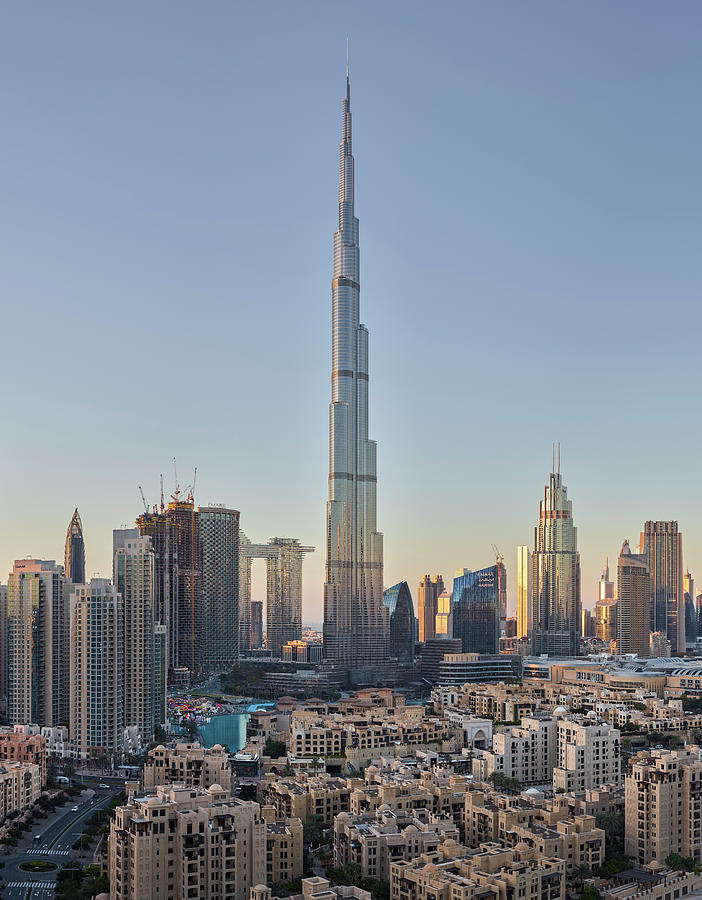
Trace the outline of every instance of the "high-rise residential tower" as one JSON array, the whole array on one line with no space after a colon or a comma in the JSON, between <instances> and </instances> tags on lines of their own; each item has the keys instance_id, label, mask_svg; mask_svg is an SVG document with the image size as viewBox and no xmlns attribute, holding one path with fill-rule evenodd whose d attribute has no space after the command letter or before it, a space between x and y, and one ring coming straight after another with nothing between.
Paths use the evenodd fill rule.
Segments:
<instances>
[{"instance_id":1,"label":"high-rise residential tower","mask_svg":"<svg viewBox=\"0 0 702 900\"><path fill-rule=\"evenodd\" d=\"M685 635L686 643L694 644L699 633L697 626L697 620L695 602L694 579L688 568L683 576L684 606L685 604Z\"/></svg>"},{"instance_id":2,"label":"high-rise residential tower","mask_svg":"<svg viewBox=\"0 0 702 900\"><path fill-rule=\"evenodd\" d=\"M68 580L76 584L85 582L85 549L82 523L77 508L76 508L69 524L66 537L64 561L64 571Z\"/></svg>"},{"instance_id":3,"label":"high-rise residential tower","mask_svg":"<svg viewBox=\"0 0 702 900\"><path fill-rule=\"evenodd\" d=\"M442 575L436 575L433 579L429 574L425 574L420 581L418 591L418 602L417 611L419 627L418 640L423 643L436 637L435 622L438 611L438 597L445 589Z\"/></svg>"},{"instance_id":4,"label":"high-rise residential tower","mask_svg":"<svg viewBox=\"0 0 702 900\"><path fill-rule=\"evenodd\" d=\"M106 579L94 578L87 584L74 586L70 601L70 704L69 729L73 753L76 758L85 759L121 752L124 740L124 614L122 598L113 585Z\"/></svg>"},{"instance_id":5,"label":"high-rise residential tower","mask_svg":"<svg viewBox=\"0 0 702 900\"><path fill-rule=\"evenodd\" d=\"M206 669L229 668L237 662L239 651L239 512L222 506L199 507L199 516L202 546L203 586L203 665Z\"/></svg>"},{"instance_id":6,"label":"high-rise residential tower","mask_svg":"<svg viewBox=\"0 0 702 900\"><path fill-rule=\"evenodd\" d=\"M575 656L579 653L581 609L580 560L577 548L577 530L573 524L572 501L568 500L566 488L559 470L551 472L540 505L539 523L535 529L535 543L532 561L532 647L535 655L545 654L551 656Z\"/></svg>"},{"instance_id":7,"label":"high-rise residential tower","mask_svg":"<svg viewBox=\"0 0 702 900\"><path fill-rule=\"evenodd\" d=\"M144 743L152 739L155 725L163 725L162 713L157 713L154 707L154 666L159 664L159 656L155 644L155 626L153 596L154 555L150 536L140 536L137 529L120 529L113 531L113 583L122 599L124 646L124 670L123 693L125 726L136 726Z\"/></svg>"},{"instance_id":8,"label":"high-rise residential tower","mask_svg":"<svg viewBox=\"0 0 702 900\"><path fill-rule=\"evenodd\" d=\"M68 651L69 599L70 584L64 575L63 568L51 560L23 559L16 561L8 578L6 631L7 649L8 720L11 725L33 723L49 726L64 724L68 719L69 656Z\"/></svg>"},{"instance_id":9,"label":"high-rise residential tower","mask_svg":"<svg viewBox=\"0 0 702 900\"><path fill-rule=\"evenodd\" d=\"M623 654L635 653L640 657L648 657L649 651L650 577L646 554L633 554L630 549L629 542L625 540L618 561L617 579L618 585L617 632L618 653Z\"/></svg>"},{"instance_id":10,"label":"high-rise residential tower","mask_svg":"<svg viewBox=\"0 0 702 900\"><path fill-rule=\"evenodd\" d=\"M517 551L517 637L522 638L530 636L531 630L531 598L532 566L531 553L527 545L519 545Z\"/></svg>"},{"instance_id":11,"label":"high-rise residential tower","mask_svg":"<svg viewBox=\"0 0 702 900\"><path fill-rule=\"evenodd\" d=\"M660 632L671 642L672 655L685 652L685 632L682 551L682 535L679 531L677 521L647 521L641 534L639 551L647 554L650 576L650 631Z\"/></svg>"},{"instance_id":12,"label":"high-rise residential tower","mask_svg":"<svg viewBox=\"0 0 702 900\"><path fill-rule=\"evenodd\" d=\"M465 568L457 572L453 582L452 637L461 639L463 653L472 652L484 654L495 654L499 653L500 621L500 613L506 588L506 571L504 565L499 562L495 565L474 572Z\"/></svg>"},{"instance_id":13,"label":"high-rise residential tower","mask_svg":"<svg viewBox=\"0 0 702 900\"><path fill-rule=\"evenodd\" d=\"M382 603L383 564L383 541L376 525L376 443L368 437L368 330L360 321L359 224L354 212L354 167L349 78L347 69L346 94L342 106L342 140L340 145L339 226L334 236L334 259L332 289L332 359L329 431L329 466L326 540L327 544L324 602L324 656L344 668L366 667L384 662L387 645L387 612Z\"/></svg>"}]
</instances>

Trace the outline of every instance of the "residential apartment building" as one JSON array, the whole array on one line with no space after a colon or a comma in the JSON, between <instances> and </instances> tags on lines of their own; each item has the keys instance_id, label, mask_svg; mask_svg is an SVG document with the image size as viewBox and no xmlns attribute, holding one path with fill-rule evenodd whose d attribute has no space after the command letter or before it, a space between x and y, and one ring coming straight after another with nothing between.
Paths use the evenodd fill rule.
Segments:
<instances>
[{"instance_id":1,"label":"residential apartment building","mask_svg":"<svg viewBox=\"0 0 702 900\"><path fill-rule=\"evenodd\" d=\"M631 760L625 779L625 852L640 865L655 861L662 865L669 854L674 853L691 858L699 865L702 859L702 749L694 746L674 751L653 750L640 753Z\"/></svg>"},{"instance_id":2,"label":"residential apartment building","mask_svg":"<svg viewBox=\"0 0 702 900\"><path fill-rule=\"evenodd\" d=\"M230 796L234 795L235 781L233 762L227 750L219 744L207 749L196 743L179 743L173 748L160 745L149 751L142 769L142 786L145 791L152 790L161 785L179 784L191 788L209 788L216 785Z\"/></svg>"},{"instance_id":3,"label":"residential apartment building","mask_svg":"<svg viewBox=\"0 0 702 900\"><path fill-rule=\"evenodd\" d=\"M557 720L549 716L527 716L522 718L520 726L505 726L503 731L494 732L492 750L484 751L480 757L473 759L473 773L476 778L486 780L494 772L516 779L524 786L551 782L553 769L556 762L556 744Z\"/></svg>"},{"instance_id":4,"label":"residential apartment building","mask_svg":"<svg viewBox=\"0 0 702 900\"><path fill-rule=\"evenodd\" d=\"M46 780L47 754L47 743L46 738L37 733L32 734L6 729L0 729L0 761L15 761L38 765L40 774L41 784L45 784Z\"/></svg>"},{"instance_id":5,"label":"residential apartment building","mask_svg":"<svg viewBox=\"0 0 702 900\"><path fill-rule=\"evenodd\" d=\"M526 824L516 824L506 835L508 842L515 846L524 844L533 849L537 858L545 858L554 857L565 862L567 873L571 874L580 866L586 866L590 869L598 867L605 861L606 831L596 827L595 816L576 816L571 819L564 819L550 825L533 822Z\"/></svg>"},{"instance_id":6,"label":"residential apartment building","mask_svg":"<svg viewBox=\"0 0 702 900\"><path fill-rule=\"evenodd\" d=\"M594 716L594 720L584 717L580 720L570 717L560 718L557 723L556 746L556 765L553 771L553 782L554 790L562 789L567 792L588 790L606 784L620 784L621 749L620 732L608 722L598 724L596 714L589 714Z\"/></svg>"},{"instance_id":7,"label":"residential apartment building","mask_svg":"<svg viewBox=\"0 0 702 900\"><path fill-rule=\"evenodd\" d=\"M64 575L64 570L52 560L17 559L8 578L5 624L7 677L3 669L3 679L7 686L7 711L9 724L34 723L51 726L64 723L68 717L69 673L68 662L69 597L70 583Z\"/></svg>"},{"instance_id":8,"label":"residential apartment building","mask_svg":"<svg viewBox=\"0 0 702 900\"><path fill-rule=\"evenodd\" d=\"M70 703L69 728L73 755L79 759L87 759L121 752L124 744L125 715L124 708L124 609L121 596L107 579L93 578L88 585L74 585L70 601Z\"/></svg>"},{"instance_id":9,"label":"residential apartment building","mask_svg":"<svg viewBox=\"0 0 702 900\"><path fill-rule=\"evenodd\" d=\"M278 818L273 807L263 807L261 812L266 825L266 881L268 885L285 884L301 877L303 873L303 828L302 821L298 818Z\"/></svg>"},{"instance_id":10,"label":"residential apartment building","mask_svg":"<svg viewBox=\"0 0 702 900\"><path fill-rule=\"evenodd\" d=\"M358 865L361 877L372 877L386 882L390 881L390 866L392 862L414 859L424 853L431 852L448 840L458 842L460 838L459 830L451 818L442 816L435 817L425 809L416 809L403 812L382 809L362 816L341 812L334 821L334 866Z\"/></svg>"},{"instance_id":11,"label":"residential apartment building","mask_svg":"<svg viewBox=\"0 0 702 900\"><path fill-rule=\"evenodd\" d=\"M508 898L531 898L541 900L565 900L565 862L556 858L536 858L526 850L517 851L494 844L484 844L472 851L450 842L435 853L425 854L412 861L391 863L390 900L504 900Z\"/></svg>"},{"instance_id":12,"label":"residential apartment building","mask_svg":"<svg viewBox=\"0 0 702 900\"><path fill-rule=\"evenodd\" d=\"M200 534L202 545L202 642L202 666L207 669L233 666L239 658L239 590L240 586L239 563L239 511L220 506L199 507Z\"/></svg>"},{"instance_id":13,"label":"residential apartment building","mask_svg":"<svg viewBox=\"0 0 702 900\"><path fill-rule=\"evenodd\" d=\"M227 793L214 787L204 790L179 786L159 786L155 795L131 798L127 804L117 808L111 824L108 845L108 865L111 899L116 900L185 900L192 897L222 900L248 900L251 888L266 881L266 826L257 803L234 800Z\"/></svg>"},{"instance_id":14,"label":"residential apartment building","mask_svg":"<svg viewBox=\"0 0 702 900\"><path fill-rule=\"evenodd\" d=\"M36 803L41 794L43 783L42 774L39 766L33 763L7 761L0 765L0 822L7 817L28 809Z\"/></svg>"},{"instance_id":15,"label":"residential apartment building","mask_svg":"<svg viewBox=\"0 0 702 900\"><path fill-rule=\"evenodd\" d=\"M325 774L315 776L300 775L293 778L281 778L272 774L267 775L257 786L257 798L262 806L273 806L277 818L298 818L304 821L315 819L326 827L332 827L335 816L344 811L348 811L351 789L345 779Z\"/></svg>"},{"instance_id":16,"label":"residential apartment building","mask_svg":"<svg viewBox=\"0 0 702 900\"><path fill-rule=\"evenodd\" d=\"M124 646L123 653L124 668L123 691L124 725L137 727L144 743L152 739L156 724L163 725L163 713L157 714L154 708L154 630L155 622L154 601L154 555L150 536L139 536L137 528L113 530L113 583L122 600Z\"/></svg>"}]
</instances>

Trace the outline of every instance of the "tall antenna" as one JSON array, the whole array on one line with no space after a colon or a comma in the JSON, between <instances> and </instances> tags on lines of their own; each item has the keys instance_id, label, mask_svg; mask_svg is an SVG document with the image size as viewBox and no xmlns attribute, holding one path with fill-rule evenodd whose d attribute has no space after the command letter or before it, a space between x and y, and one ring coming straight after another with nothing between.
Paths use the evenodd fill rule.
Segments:
<instances>
[{"instance_id":1,"label":"tall antenna","mask_svg":"<svg viewBox=\"0 0 702 900\"><path fill-rule=\"evenodd\" d=\"M560 440L558 443L558 474L560 474L560 458L561 454L560 447Z\"/></svg>"}]
</instances>

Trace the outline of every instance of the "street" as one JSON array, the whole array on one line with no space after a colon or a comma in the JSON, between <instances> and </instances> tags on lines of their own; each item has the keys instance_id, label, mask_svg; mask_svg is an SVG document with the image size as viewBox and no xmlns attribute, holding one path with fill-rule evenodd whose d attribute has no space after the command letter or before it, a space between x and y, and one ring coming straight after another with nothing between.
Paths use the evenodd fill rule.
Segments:
<instances>
[{"instance_id":1,"label":"street","mask_svg":"<svg viewBox=\"0 0 702 900\"><path fill-rule=\"evenodd\" d=\"M30 886L32 898L47 898L53 896L55 880L59 869L78 854L71 849L86 823L97 809L109 804L110 800L121 792L124 784L108 789L85 790L80 797L72 801L72 805L80 807L77 813L70 809L50 819L48 826L36 822L34 835L23 837L17 848L11 848L11 855L0 854L0 858L5 864L0 873L6 885L2 895L7 900L24 900ZM45 859L55 864L57 868L49 872L25 872L20 867L20 863ZM33 839L35 834L41 834L41 841L35 846Z\"/></svg>"}]
</instances>

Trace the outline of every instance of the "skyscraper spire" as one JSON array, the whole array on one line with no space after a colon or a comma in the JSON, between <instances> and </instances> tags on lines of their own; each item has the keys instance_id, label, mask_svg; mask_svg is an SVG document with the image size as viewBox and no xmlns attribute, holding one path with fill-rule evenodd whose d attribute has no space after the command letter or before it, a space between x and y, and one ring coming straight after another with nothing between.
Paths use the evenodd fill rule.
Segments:
<instances>
[{"instance_id":1,"label":"skyscraper spire","mask_svg":"<svg viewBox=\"0 0 702 900\"><path fill-rule=\"evenodd\" d=\"M77 507L68 526L66 538L64 562L64 569L66 577L75 584L85 584L85 550L82 524Z\"/></svg>"},{"instance_id":2,"label":"skyscraper spire","mask_svg":"<svg viewBox=\"0 0 702 900\"><path fill-rule=\"evenodd\" d=\"M327 553L324 610L324 655L341 666L352 668L372 665L384 660L387 650L385 609L382 604L382 535L376 531L376 443L368 438L368 330L360 322L359 225L354 213L354 166L347 49L346 96L342 102L342 138L340 146L339 209L338 229L334 235L332 295L332 360L329 435L329 497L327 505Z\"/></svg>"}]
</instances>

